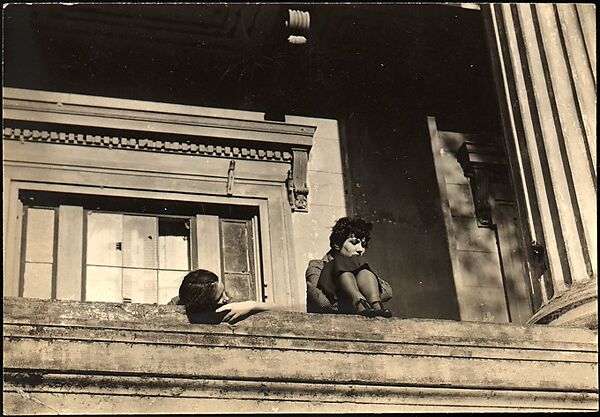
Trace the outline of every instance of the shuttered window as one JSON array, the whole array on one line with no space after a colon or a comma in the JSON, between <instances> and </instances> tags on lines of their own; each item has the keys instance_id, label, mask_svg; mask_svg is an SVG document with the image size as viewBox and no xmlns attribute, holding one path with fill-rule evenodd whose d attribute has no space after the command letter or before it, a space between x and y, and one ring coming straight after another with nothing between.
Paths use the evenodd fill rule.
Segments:
<instances>
[{"instance_id":1,"label":"shuttered window","mask_svg":"<svg viewBox=\"0 0 600 417\"><path fill-rule=\"evenodd\" d=\"M100 301L148 303L165 304L176 294L182 278L190 269L189 227L190 219L180 220L138 215L87 212L87 241L85 301Z\"/></svg>"}]
</instances>

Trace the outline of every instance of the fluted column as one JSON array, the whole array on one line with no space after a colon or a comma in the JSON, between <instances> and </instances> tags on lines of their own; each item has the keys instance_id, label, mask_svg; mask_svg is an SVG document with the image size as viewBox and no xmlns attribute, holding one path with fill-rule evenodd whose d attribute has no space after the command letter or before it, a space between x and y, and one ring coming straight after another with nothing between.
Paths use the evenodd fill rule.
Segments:
<instances>
[{"instance_id":1,"label":"fluted column","mask_svg":"<svg viewBox=\"0 0 600 417\"><path fill-rule=\"evenodd\" d=\"M542 303L530 321L550 323L569 310L569 306L562 306L559 312L554 309L555 300L563 300L574 291L587 295L589 300L574 298L572 309L597 299L596 292L584 290L594 286L597 271L596 148L596 92L595 7L591 5L559 4L492 4L484 8L501 107L507 149L516 190L526 243L532 249L528 260L530 272L540 283Z\"/></svg>"}]
</instances>

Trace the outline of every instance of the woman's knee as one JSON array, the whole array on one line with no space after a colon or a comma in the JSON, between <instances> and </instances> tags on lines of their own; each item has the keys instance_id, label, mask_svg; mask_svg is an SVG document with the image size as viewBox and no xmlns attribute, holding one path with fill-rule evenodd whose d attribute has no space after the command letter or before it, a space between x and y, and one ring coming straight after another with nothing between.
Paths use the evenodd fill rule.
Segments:
<instances>
[{"instance_id":1,"label":"woman's knee","mask_svg":"<svg viewBox=\"0 0 600 417\"><path fill-rule=\"evenodd\" d=\"M338 277L339 280L342 281L356 281L356 277L357 278L353 272L342 272Z\"/></svg>"},{"instance_id":2,"label":"woman's knee","mask_svg":"<svg viewBox=\"0 0 600 417\"><path fill-rule=\"evenodd\" d=\"M377 279L376 275L370 270L368 269L361 269L361 270L357 272L356 276L359 280L360 279L362 278L371 280L372 279L376 281Z\"/></svg>"},{"instance_id":3,"label":"woman's knee","mask_svg":"<svg viewBox=\"0 0 600 417\"><path fill-rule=\"evenodd\" d=\"M360 290L370 301L374 301L379 299L379 286L378 281L376 275L372 271L368 270L362 270L357 273L357 284Z\"/></svg>"}]
</instances>

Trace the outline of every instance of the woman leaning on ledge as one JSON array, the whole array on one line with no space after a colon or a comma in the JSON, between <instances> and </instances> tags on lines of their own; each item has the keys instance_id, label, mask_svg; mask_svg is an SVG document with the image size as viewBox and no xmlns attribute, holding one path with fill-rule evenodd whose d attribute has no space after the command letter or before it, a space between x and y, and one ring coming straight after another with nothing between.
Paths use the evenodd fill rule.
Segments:
<instances>
[{"instance_id":1,"label":"woman leaning on ledge","mask_svg":"<svg viewBox=\"0 0 600 417\"><path fill-rule=\"evenodd\" d=\"M213 312L217 314L218 322L223 322L231 324L241 320L250 315L262 311L283 310L283 307L275 304L255 301L250 301L230 302L231 298L227 294L226 290L222 282L215 273L202 269L198 269L188 273L184 278L179 289L179 296L172 299L167 305L184 305L189 319L200 314ZM205 320L208 322L215 322L210 320Z\"/></svg>"}]
</instances>

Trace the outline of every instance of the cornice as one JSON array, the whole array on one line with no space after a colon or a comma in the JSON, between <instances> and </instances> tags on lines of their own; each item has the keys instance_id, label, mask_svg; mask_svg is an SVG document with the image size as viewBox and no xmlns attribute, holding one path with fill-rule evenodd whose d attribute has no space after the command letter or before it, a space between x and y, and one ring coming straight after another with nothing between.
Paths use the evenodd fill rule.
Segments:
<instances>
[{"instance_id":1,"label":"cornice","mask_svg":"<svg viewBox=\"0 0 600 417\"><path fill-rule=\"evenodd\" d=\"M201 107L73 94L11 88L4 87L3 92L3 118L9 120L44 123L55 125L74 125L131 132L147 132L196 137L209 137L230 140L269 143L273 145L300 147L310 150L316 127L279 122L231 117L236 114L245 112L220 111Z\"/></svg>"},{"instance_id":2,"label":"cornice","mask_svg":"<svg viewBox=\"0 0 600 417\"><path fill-rule=\"evenodd\" d=\"M84 134L69 132L63 132L5 127L3 131L3 139L19 141L23 143L28 142L86 146L113 149L184 154L242 159L261 160L277 162L292 162L292 152L266 149L261 147L246 147L219 145L198 142L186 139L172 139L164 140Z\"/></svg>"}]
</instances>

